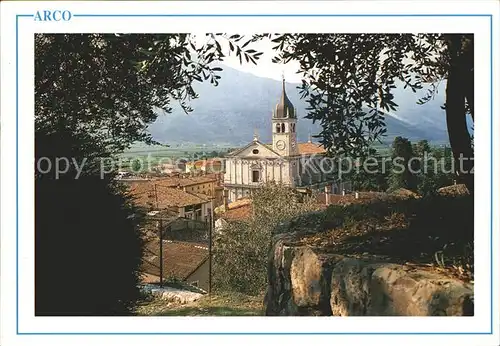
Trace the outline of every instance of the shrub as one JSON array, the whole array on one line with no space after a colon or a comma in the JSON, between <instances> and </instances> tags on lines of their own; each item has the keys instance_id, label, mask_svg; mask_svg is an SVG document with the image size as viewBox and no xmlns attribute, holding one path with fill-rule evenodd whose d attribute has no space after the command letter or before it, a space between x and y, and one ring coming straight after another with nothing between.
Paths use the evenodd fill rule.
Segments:
<instances>
[{"instance_id":1,"label":"shrub","mask_svg":"<svg viewBox=\"0 0 500 346\"><path fill-rule=\"evenodd\" d=\"M49 173L35 176L35 315L68 316L126 315L131 313L140 295L138 284L143 245L139 228L140 217L131 217L141 215L112 174L107 174L101 179L99 172L92 169L93 165L89 160L87 169L83 171L81 176L77 176L74 165L57 179ZM79 150L90 146L93 142L84 137L60 133L49 135L38 132L36 138L36 158L45 157L52 159L60 157L76 158L79 163L83 155Z\"/></svg>"},{"instance_id":2,"label":"shrub","mask_svg":"<svg viewBox=\"0 0 500 346\"><path fill-rule=\"evenodd\" d=\"M281 223L317 208L313 198L306 198L301 202L299 196L290 188L274 183L270 183L255 191L252 197L253 216L249 219L244 221L231 221L214 239L214 288L223 291L236 291L247 294L258 294L266 288L267 268L267 258L272 235Z\"/></svg>"}]
</instances>

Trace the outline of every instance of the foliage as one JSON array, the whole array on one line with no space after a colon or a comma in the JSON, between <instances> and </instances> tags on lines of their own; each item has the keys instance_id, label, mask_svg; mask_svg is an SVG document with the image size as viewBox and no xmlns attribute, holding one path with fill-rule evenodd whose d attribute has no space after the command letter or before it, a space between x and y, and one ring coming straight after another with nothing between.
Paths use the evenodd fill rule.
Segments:
<instances>
[{"instance_id":1,"label":"foliage","mask_svg":"<svg viewBox=\"0 0 500 346\"><path fill-rule=\"evenodd\" d=\"M106 174L101 178L98 173L98 163L88 161L88 166L79 177L75 164L68 167L68 171L57 179L53 170L35 178L35 314L39 316L44 315L91 315L125 315L130 313L140 293L137 287L139 276L138 270L142 254L142 242L138 225L142 217L124 194L122 188L115 182L113 174ZM55 163L57 158L66 157L73 158L80 164L93 142L89 136L74 136L70 131L48 134L38 131L36 137L36 158L45 157Z\"/></svg>"},{"instance_id":2,"label":"foliage","mask_svg":"<svg viewBox=\"0 0 500 346\"><path fill-rule=\"evenodd\" d=\"M255 191L252 196L252 203L253 215L249 220L241 221L230 221L214 239L214 285L217 290L226 291L236 291L248 294L260 294L266 287L268 253L272 235L279 227L279 225L295 217L317 208L312 198L307 198L301 203L293 190L285 186L269 182L267 185Z\"/></svg>"},{"instance_id":3,"label":"foliage","mask_svg":"<svg viewBox=\"0 0 500 346\"><path fill-rule=\"evenodd\" d=\"M335 251L347 256L376 255L395 263L406 263L435 264L445 269L448 273L466 280L473 279L474 229L474 199L471 195L451 196L429 195L419 199L390 196L386 199L378 199L359 204L343 205L331 205L324 213L322 225L318 232L306 238L305 242L311 246L333 247ZM301 228L310 229L312 225L304 224Z\"/></svg>"},{"instance_id":4,"label":"foliage","mask_svg":"<svg viewBox=\"0 0 500 346\"><path fill-rule=\"evenodd\" d=\"M140 160L134 160L132 163L131 168L134 173L139 173L143 168Z\"/></svg>"},{"instance_id":5,"label":"foliage","mask_svg":"<svg viewBox=\"0 0 500 346\"><path fill-rule=\"evenodd\" d=\"M369 156L372 160L369 167L368 166L364 166L362 161L358 159L359 165L349 173L347 179L352 182L352 188L356 191L386 191L388 188L388 171L391 167L389 162L374 149L369 150Z\"/></svg>"},{"instance_id":6,"label":"foliage","mask_svg":"<svg viewBox=\"0 0 500 346\"><path fill-rule=\"evenodd\" d=\"M411 160L414 156L414 155L411 143L408 139L400 137L396 137L392 146L392 154L393 166L389 175L389 190L393 191L400 188L403 188L415 191L417 183L417 179L414 173L418 168Z\"/></svg>"},{"instance_id":7,"label":"foliage","mask_svg":"<svg viewBox=\"0 0 500 346\"><path fill-rule=\"evenodd\" d=\"M398 137L393 143L391 151L391 157L386 157L378 154L375 149L371 149L369 158L372 160L369 167L363 167L361 160L358 167L350 172L347 179L351 181L353 185L353 189L357 191L393 191L400 188L410 189L423 196L436 194L439 188L454 184L455 175L453 167L453 159L450 147L431 147L427 140L422 140L414 144L405 139ZM397 157L400 157L399 166L395 165L393 160ZM406 167L412 167L412 172ZM408 165L411 158L413 161Z\"/></svg>"},{"instance_id":8,"label":"foliage","mask_svg":"<svg viewBox=\"0 0 500 346\"><path fill-rule=\"evenodd\" d=\"M437 91L439 83L446 80L446 109L448 132L455 159L462 155L467 158L473 158L471 139L466 122L467 115L474 116L474 36L468 34L263 34L254 36L254 40L271 37L276 53L275 62L286 63L294 59L300 63L299 72L303 78L300 91L309 104L307 118L320 122L323 129L318 135L326 149L333 155L345 154L355 157L365 156L370 144L381 139L386 132L385 117L388 113L397 111L398 106L394 101L393 91L398 81L415 92L419 89L427 88L427 94L417 103L424 103L432 99ZM473 188L473 174L465 173L464 178L469 186ZM468 160L466 168L473 168L473 162Z\"/></svg>"},{"instance_id":9,"label":"foliage","mask_svg":"<svg viewBox=\"0 0 500 346\"><path fill-rule=\"evenodd\" d=\"M55 133L60 125L70 129L75 133L87 133L92 135L97 144L114 152L121 152L135 142L153 143L151 136L146 130L147 125L157 119L156 108L171 113L172 102L178 102L186 112L190 112L189 100L198 97L193 87L193 82L207 80L216 86L219 82L221 68L213 65L225 56L218 40L227 40L238 57L255 63L261 53L248 48L240 35L207 34L208 40L197 47L195 37L185 34L35 34L35 97L36 131L42 128Z\"/></svg>"}]
</instances>

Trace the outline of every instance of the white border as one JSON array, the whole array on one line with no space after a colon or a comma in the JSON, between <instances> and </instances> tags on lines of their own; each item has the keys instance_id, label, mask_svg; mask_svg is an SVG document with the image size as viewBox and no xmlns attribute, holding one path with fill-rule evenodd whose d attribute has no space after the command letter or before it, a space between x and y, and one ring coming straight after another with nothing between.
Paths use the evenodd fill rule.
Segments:
<instances>
[{"instance_id":1,"label":"white border","mask_svg":"<svg viewBox=\"0 0 500 346\"><path fill-rule=\"evenodd\" d=\"M488 332L490 328L489 200L490 190L490 65L489 60L490 34L489 19L474 17L374 17L352 18L342 17L214 18L73 18L70 22L56 23L35 22L28 18L19 18L19 269L19 332L296 332ZM34 296L33 229L34 221L33 198L33 75L33 36L35 32L236 32L240 33L267 32L473 32L475 36L475 49L476 120L475 127L476 165L476 196L475 213L475 277L475 316L468 318L365 317L351 318L323 318L189 317L150 318L140 317L118 318L37 318L33 316ZM284 13L284 7L287 14L322 13L466 13L495 13L494 32L498 32L498 3L474 1L451 5L450 1L376 2L293 2L285 3L267 2L212 3L104 2L73 3L59 2L31 3L2 3L2 33L12 33L2 36L2 161L1 165L2 217L2 318L2 333L12 344L33 343L34 336L15 336L15 272L15 35L15 14L32 14L38 9L66 9L74 13L149 13ZM401 343L402 336L335 336L337 342L356 339L361 343L377 341ZM470 341L487 340L487 336L470 335L446 336L446 342L470 345ZM133 342L136 336L102 336L103 340L121 340L120 344ZM52 344L63 337L38 336L36 343ZM309 342L313 336L279 336L280 341L292 342L306 337ZM417 340L415 336L404 336L405 344ZM495 62L498 71L498 45L495 45ZM190 340L206 340L208 336L197 336ZM85 339L81 336L72 338L72 343ZM165 340L157 336L147 338L152 341ZM316 338L330 341L334 336ZM498 218L495 217L495 231L498 231ZM498 79L494 78L495 88L498 92ZM496 152L498 156L498 138L495 138ZM499 311L497 300L493 311ZM444 340L445 336L435 336L436 339ZM217 344L228 338L222 337ZM498 318L493 325L498 326Z\"/></svg>"}]
</instances>

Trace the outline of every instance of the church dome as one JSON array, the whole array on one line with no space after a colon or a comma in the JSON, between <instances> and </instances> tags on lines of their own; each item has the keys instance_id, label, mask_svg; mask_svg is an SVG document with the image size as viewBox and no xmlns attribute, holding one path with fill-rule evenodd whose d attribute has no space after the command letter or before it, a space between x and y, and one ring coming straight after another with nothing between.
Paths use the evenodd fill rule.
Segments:
<instances>
[{"instance_id":1,"label":"church dome","mask_svg":"<svg viewBox=\"0 0 500 346\"><path fill-rule=\"evenodd\" d=\"M289 99L288 98L285 89L285 79L283 79L282 90L282 94L280 100L277 105L276 105L274 114L274 118L296 118L295 109L293 105Z\"/></svg>"}]
</instances>

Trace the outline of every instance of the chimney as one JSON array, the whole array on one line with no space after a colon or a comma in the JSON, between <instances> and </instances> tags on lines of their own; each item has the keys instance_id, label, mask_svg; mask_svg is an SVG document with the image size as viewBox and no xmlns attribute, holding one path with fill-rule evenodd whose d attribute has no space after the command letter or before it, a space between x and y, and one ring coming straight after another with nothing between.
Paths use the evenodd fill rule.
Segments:
<instances>
[{"instance_id":1,"label":"chimney","mask_svg":"<svg viewBox=\"0 0 500 346\"><path fill-rule=\"evenodd\" d=\"M327 184L324 188L325 198L325 203L327 207L329 204L330 194L330 190L328 185Z\"/></svg>"}]
</instances>

